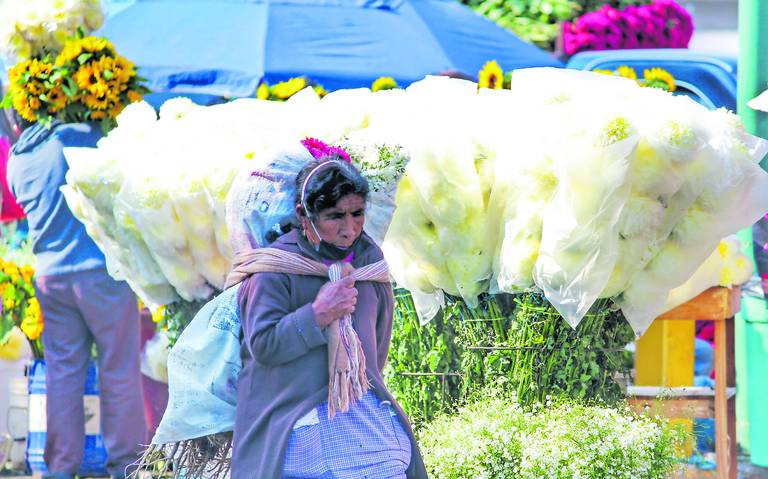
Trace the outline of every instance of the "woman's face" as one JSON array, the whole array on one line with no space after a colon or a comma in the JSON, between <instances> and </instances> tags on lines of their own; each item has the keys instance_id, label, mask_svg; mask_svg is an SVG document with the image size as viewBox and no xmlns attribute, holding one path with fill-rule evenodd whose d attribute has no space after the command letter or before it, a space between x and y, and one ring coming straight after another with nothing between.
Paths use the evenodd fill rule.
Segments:
<instances>
[{"instance_id":1,"label":"woman's face","mask_svg":"<svg viewBox=\"0 0 768 479\"><path fill-rule=\"evenodd\" d=\"M365 219L365 210L366 202L361 196L354 194L348 194L340 199L334 207L320 211L315 221L316 228L323 240L340 248L349 248L362 232ZM303 216L304 230L309 240L315 244L320 243L307 218Z\"/></svg>"}]
</instances>

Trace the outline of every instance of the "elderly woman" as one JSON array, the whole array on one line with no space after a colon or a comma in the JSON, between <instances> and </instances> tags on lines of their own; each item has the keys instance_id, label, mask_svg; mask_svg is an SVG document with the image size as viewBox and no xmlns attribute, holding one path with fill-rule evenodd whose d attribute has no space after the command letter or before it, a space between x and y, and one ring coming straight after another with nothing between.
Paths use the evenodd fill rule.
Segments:
<instances>
[{"instance_id":1,"label":"elderly woman","mask_svg":"<svg viewBox=\"0 0 768 479\"><path fill-rule=\"evenodd\" d=\"M270 247L328 265L343 263L341 279L334 282L318 276L273 272L258 272L245 279L238 295L243 330L241 355L243 366L239 378L231 477L268 479L291 478L426 478L426 472L407 418L386 388L382 378L390 341L393 316L393 292L389 282L357 281L353 271L383 260L382 251L363 230L368 187L366 181L352 165L347 162L327 159L311 162L298 174L296 206L299 228L279 237ZM329 378L332 393L338 393L337 386L329 376L329 341L333 328L351 314L352 338L342 333L342 344L348 347L350 339L357 342L363 357L350 356L362 366L361 381L352 386L348 408L329 403Z\"/></svg>"}]
</instances>

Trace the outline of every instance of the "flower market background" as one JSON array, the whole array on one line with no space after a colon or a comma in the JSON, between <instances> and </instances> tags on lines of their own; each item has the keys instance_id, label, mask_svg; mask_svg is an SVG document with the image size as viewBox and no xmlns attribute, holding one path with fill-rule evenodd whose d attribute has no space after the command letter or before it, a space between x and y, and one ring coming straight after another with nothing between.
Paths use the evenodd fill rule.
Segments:
<instances>
[{"instance_id":1,"label":"flower market background","mask_svg":"<svg viewBox=\"0 0 768 479\"><path fill-rule=\"evenodd\" d=\"M395 329L385 379L413 422L432 478L737 477L768 477L768 415L759 403L768 386L759 369L768 357L765 304L748 227L768 211L766 175L756 166L768 149L757 137L768 137L767 114L744 105L768 86L768 69L758 53L768 42L768 10L756 1L385 0L374 2L175 2L117 1L63 1L70 9L60 13L48 2L6 2L19 14L0 17L6 102L34 121L49 121L66 111L100 122L108 134L96 148L68 150L67 203L106 255L112 276L127 280L141 301L145 416L156 429L167 401L167 353L204 303L222 290L239 233L230 221L236 189L256 169L268 170L271 151L310 136L347 151L373 187L366 229L384 248L396 285ZM39 471L40 449L33 362L43 360L44 320L32 286L36 260L26 239L23 214L4 190L0 277L2 295L0 417L8 410L2 453L8 475ZM631 408L631 385L657 386L662 400L674 386L714 388L710 371L697 375L694 321L675 329L653 319L693 299L709 288L729 288L743 299L735 324L737 436L742 459L730 476L715 476L714 420L671 417ZM72 110L77 88L86 95L99 85L76 80L80 72L125 83L122 97L101 105L95 97L80 110ZM24 63L43 44L57 55ZM739 7L741 43L733 48ZM50 83L44 99L31 90ZM0 137L1 160L11 143ZM99 394L92 383L85 396ZM88 446L100 450L97 436ZM671 353L678 361L658 359Z\"/></svg>"}]
</instances>

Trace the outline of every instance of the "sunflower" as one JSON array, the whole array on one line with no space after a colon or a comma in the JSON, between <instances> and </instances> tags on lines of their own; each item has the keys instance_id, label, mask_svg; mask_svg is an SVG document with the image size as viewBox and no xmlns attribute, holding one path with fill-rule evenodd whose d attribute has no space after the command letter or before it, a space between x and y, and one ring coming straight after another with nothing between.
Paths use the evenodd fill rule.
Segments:
<instances>
[{"instance_id":1,"label":"sunflower","mask_svg":"<svg viewBox=\"0 0 768 479\"><path fill-rule=\"evenodd\" d=\"M257 99L266 100L268 100L270 96L270 90L268 85L266 82L262 82L259 86L257 90L256 95Z\"/></svg>"},{"instance_id":2,"label":"sunflower","mask_svg":"<svg viewBox=\"0 0 768 479\"><path fill-rule=\"evenodd\" d=\"M127 84L135 74L134 65L129 61L121 57L114 58L105 56L98 60L98 68L105 77L109 76L117 82L121 84ZM109 75L105 73L109 71Z\"/></svg>"},{"instance_id":3,"label":"sunflower","mask_svg":"<svg viewBox=\"0 0 768 479\"><path fill-rule=\"evenodd\" d=\"M636 80L638 79L636 71L631 67L624 65L617 67L616 73L621 77Z\"/></svg>"},{"instance_id":4,"label":"sunflower","mask_svg":"<svg viewBox=\"0 0 768 479\"><path fill-rule=\"evenodd\" d=\"M322 98L327 95L328 92L320 85L315 85L313 88L318 97Z\"/></svg>"},{"instance_id":5,"label":"sunflower","mask_svg":"<svg viewBox=\"0 0 768 479\"><path fill-rule=\"evenodd\" d=\"M89 91L93 86L101 81L101 73L93 63L88 63L83 65L75 72L74 77L76 83L79 89Z\"/></svg>"},{"instance_id":6,"label":"sunflower","mask_svg":"<svg viewBox=\"0 0 768 479\"><path fill-rule=\"evenodd\" d=\"M274 93L279 99L286 100L306 87L307 83L306 79L303 77L295 77L274 86Z\"/></svg>"},{"instance_id":7,"label":"sunflower","mask_svg":"<svg viewBox=\"0 0 768 479\"><path fill-rule=\"evenodd\" d=\"M488 61L483 67L479 73L479 79L478 84L479 88L499 89L503 88L504 75L503 71L496 61Z\"/></svg>"},{"instance_id":8,"label":"sunflower","mask_svg":"<svg viewBox=\"0 0 768 479\"><path fill-rule=\"evenodd\" d=\"M106 51L114 55L115 51L114 47L111 42L104 38L90 36L79 40L81 44L83 50L87 52L96 53Z\"/></svg>"},{"instance_id":9,"label":"sunflower","mask_svg":"<svg viewBox=\"0 0 768 479\"><path fill-rule=\"evenodd\" d=\"M39 98L35 96L32 96L28 98L28 105L30 109L35 110L39 110L42 105L42 104Z\"/></svg>"},{"instance_id":10,"label":"sunflower","mask_svg":"<svg viewBox=\"0 0 768 479\"><path fill-rule=\"evenodd\" d=\"M380 77L373 82L371 89L374 92L384 90L396 89L400 88L394 78L390 77Z\"/></svg>"},{"instance_id":11,"label":"sunflower","mask_svg":"<svg viewBox=\"0 0 768 479\"><path fill-rule=\"evenodd\" d=\"M78 41L67 42L61 52L56 58L55 63L58 66L62 66L67 63L71 62L75 60L83 53L83 49L82 42L78 40Z\"/></svg>"},{"instance_id":12,"label":"sunflower","mask_svg":"<svg viewBox=\"0 0 768 479\"><path fill-rule=\"evenodd\" d=\"M595 73L596 73L613 76L616 74L613 70L603 69L594 69L596 70L591 70Z\"/></svg>"},{"instance_id":13,"label":"sunflower","mask_svg":"<svg viewBox=\"0 0 768 479\"><path fill-rule=\"evenodd\" d=\"M667 71L657 67L644 70L644 86L663 89L669 92L674 92L676 88L674 77Z\"/></svg>"},{"instance_id":14,"label":"sunflower","mask_svg":"<svg viewBox=\"0 0 768 479\"><path fill-rule=\"evenodd\" d=\"M17 93L12 95L12 102L14 109L18 112L21 117L27 121L32 122L38 121L37 115L34 110L30 109L29 103L25 94L21 92L15 92Z\"/></svg>"},{"instance_id":15,"label":"sunflower","mask_svg":"<svg viewBox=\"0 0 768 479\"><path fill-rule=\"evenodd\" d=\"M24 73L28 72L32 60L26 60L19 63L10 69L8 75L10 84L15 85L21 82Z\"/></svg>"},{"instance_id":16,"label":"sunflower","mask_svg":"<svg viewBox=\"0 0 768 479\"><path fill-rule=\"evenodd\" d=\"M82 101L89 109L94 110L105 110L109 107L110 101L109 97L106 94L102 95L95 95L90 93L83 96Z\"/></svg>"},{"instance_id":17,"label":"sunflower","mask_svg":"<svg viewBox=\"0 0 768 479\"><path fill-rule=\"evenodd\" d=\"M94 120L102 120L107 117L106 116L106 112L102 111L92 111L91 114L91 119Z\"/></svg>"},{"instance_id":18,"label":"sunflower","mask_svg":"<svg viewBox=\"0 0 768 479\"><path fill-rule=\"evenodd\" d=\"M24 265L21 269L21 275L24 279L26 282L31 283L35 273L34 268L28 265Z\"/></svg>"},{"instance_id":19,"label":"sunflower","mask_svg":"<svg viewBox=\"0 0 768 479\"><path fill-rule=\"evenodd\" d=\"M143 96L142 94L134 90L128 90L127 92L127 96L129 100L131 103L140 101L142 100Z\"/></svg>"},{"instance_id":20,"label":"sunflower","mask_svg":"<svg viewBox=\"0 0 768 479\"><path fill-rule=\"evenodd\" d=\"M43 83L37 80L30 80L25 83L23 87L30 95L35 96L39 96L45 92L45 87Z\"/></svg>"},{"instance_id":21,"label":"sunflower","mask_svg":"<svg viewBox=\"0 0 768 479\"><path fill-rule=\"evenodd\" d=\"M25 316L21 323L20 328L28 338L32 341L39 339L43 332L44 326L41 309L38 301L34 296L27 301L27 307L25 312Z\"/></svg>"},{"instance_id":22,"label":"sunflower","mask_svg":"<svg viewBox=\"0 0 768 479\"><path fill-rule=\"evenodd\" d=\"M36 77L46 76L51 74L53 69L53 65L36 59L30 63L28 68L28 72L31 76Z\"/></svg>"},{"instance_id":23,"label":"sunflower","mask_svg":"<svg viewBox=\"0 0 768 479\"><path fill-rule=\"evenodd\" d=\"M122 102L117 101L119 102L115 102L108 112L109 117L113 119L117 117L123 110L125 107Z\"/></svg>"},{"instance_id":24,"label":"sunflower","mask_svg":"<svg viewBox=\"0 0 768 479\"><path fill-rule=\"evenodd\" d=\"M56 86L48 92L47 96L48 100L48 112L52 114L57 112L65 108L69 104L69 99L64 92L61 86Z\"/></svg>"}]
</instances>

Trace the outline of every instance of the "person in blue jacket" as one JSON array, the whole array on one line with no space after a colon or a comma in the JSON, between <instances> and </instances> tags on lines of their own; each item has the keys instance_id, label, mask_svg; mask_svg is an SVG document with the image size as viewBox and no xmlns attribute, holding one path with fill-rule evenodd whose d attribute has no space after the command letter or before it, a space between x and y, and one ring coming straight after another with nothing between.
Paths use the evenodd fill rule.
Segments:
<instances>
[{"instance_id":1,"label":"person in blue jacket","mask_svg":"<svg viewBox=\"0 0 768 479\"><path fill-rule=\"evenodd\" d=\"M93 343L97 346L100 389L100 423L108 458L107 468L113 478L124 478L130 465L138 459L146 434L140 377L140 352L139 315L136 298L126 283L112 279L106 271L105 257L86 232L84 225L73 216L60 190L68 168L63 152L64 147L94 147L103 134L97 124L55 122L48 128L38 123L28 124L13 147L8 166L8 180L11 191L27 214L29 234L37 260L35 283L36 294L41 306L44 322L43 343L46 362L47 404L47 434L45 457L48 472L44 477L60 479L74 478L83 458L85 436L83 394Z\"/></svg>"}]
</instances>

